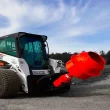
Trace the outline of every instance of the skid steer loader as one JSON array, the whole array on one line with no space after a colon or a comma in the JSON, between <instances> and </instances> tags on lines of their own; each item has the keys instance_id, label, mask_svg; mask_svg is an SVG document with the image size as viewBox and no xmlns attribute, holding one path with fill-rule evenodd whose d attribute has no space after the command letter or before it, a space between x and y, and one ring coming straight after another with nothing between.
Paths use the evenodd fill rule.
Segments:
<instances>
[{"instance_id":1,"label":"skid steer loader","mask_svg":"<svg viewBox=\"0 0 110 110\"><path fill-rule=\"evenodd\" d=\"M60 90L64 92L70 88L70 83L72 82L62 84L62 86L58 87L54 87L53 85L53 81L55 80L65 72L61 72L62 67L64 68L63 64L61 60L55 60L50 58L49 55L49 49L47 41L47 36L43 35L37 35L23 32L19 32L17 33L16 33L0 37L0 98L5 98L12 97L16 96L19 91L21 90L25 92L26 93L48 92Z\"/></svg>"}]
</instances>

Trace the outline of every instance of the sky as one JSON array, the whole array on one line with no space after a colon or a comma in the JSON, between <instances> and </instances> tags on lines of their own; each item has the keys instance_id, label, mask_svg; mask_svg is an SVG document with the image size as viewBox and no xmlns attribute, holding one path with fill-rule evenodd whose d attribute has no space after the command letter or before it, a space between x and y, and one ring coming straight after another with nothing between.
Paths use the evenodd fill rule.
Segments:
<instances>
[{"instance_id":1,"label":"sky","mask_svg":"<svg viewBox=\"0 0 110 110\"><path fill-rule=\"evenodd\" d=\"M50 53L55 52L53 53L72 52L70 53L85 51L92 51L99 52L103 49L106 53L110 48L110 0L0 0L0 36L1 36L17 32L26 32L36 34L47 35L48 37L49 49L50 47Z\"/></svg>"}]
</instances>

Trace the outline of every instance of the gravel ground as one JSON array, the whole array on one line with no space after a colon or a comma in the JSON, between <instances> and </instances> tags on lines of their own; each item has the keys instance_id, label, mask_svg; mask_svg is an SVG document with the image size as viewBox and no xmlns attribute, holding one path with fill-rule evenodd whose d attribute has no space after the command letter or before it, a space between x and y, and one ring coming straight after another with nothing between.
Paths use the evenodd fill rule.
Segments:
<instances>
[{"instance_id":1,"label":"gravel ground","mask_svg":"<svg viewBox=\"0 0 110 110\"><path fill-rule=\"evenodd\" d=\"M72 85L71 86L71 90L63 94L59 94L48 96L31 97L26 95L27 94L20 94L14 99L0 99L0 110L110 110L110 73L103 72L103 75L98 78L91 79L86 81L80 81L78 84L78 82Z\"/></svg>"}]
</instances>

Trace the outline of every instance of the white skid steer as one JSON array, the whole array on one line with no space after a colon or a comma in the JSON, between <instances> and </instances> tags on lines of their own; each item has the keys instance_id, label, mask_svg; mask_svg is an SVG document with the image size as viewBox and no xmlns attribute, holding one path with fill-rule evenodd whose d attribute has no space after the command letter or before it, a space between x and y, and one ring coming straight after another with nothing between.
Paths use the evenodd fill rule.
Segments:
<instances>
[{"instance_id":1,"label":"white skid steer","mask_svg":"<svg viewBox=\"0 0 110 110\"><path fill-rule=\"evenodd\" d=\"M66 83L61 86L62 87L57 87L57 88L53 86L53 81L55 80L64 73L61 73L61 69L62 67L64 68L63 64L61 60L55 60L50 58L49 55L49 50L47 41L47 36L41 35L32 34L23 32L19 32L17 33L16 33L0 37L0 98L4 98L15 97L20 90L24 91L26 93L30 93L47 92L51 91L50 92L58 90L64 91L69 89L70 87L70 83Z\"/></svg>"}]
</instances>

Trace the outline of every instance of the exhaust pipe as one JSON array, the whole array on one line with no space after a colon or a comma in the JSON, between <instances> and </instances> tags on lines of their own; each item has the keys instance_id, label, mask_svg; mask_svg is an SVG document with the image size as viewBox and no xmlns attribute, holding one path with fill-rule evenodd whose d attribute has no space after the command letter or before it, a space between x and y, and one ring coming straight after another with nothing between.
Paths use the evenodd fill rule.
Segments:
<instances>
[{"instance_id":1,"label":"exhaust pipe","mask_svg":"<svg viewBox=\"0 0 110 110\"><path fill-rule=\"evenodd\" d=\"M68 83L72 81L70 80L74 77L84 80L88 79L92 77L95 77L100 76L102 70L103 70L106 63L105 59L101 56L94 52L82 52L77 55L72 55L70 59L66 64L66 68L68 71L68 73L60 76L60 77L53 82L53 84L55 87L59 87L63 84L61 83Z\"/></svg>"}]
</instances>

